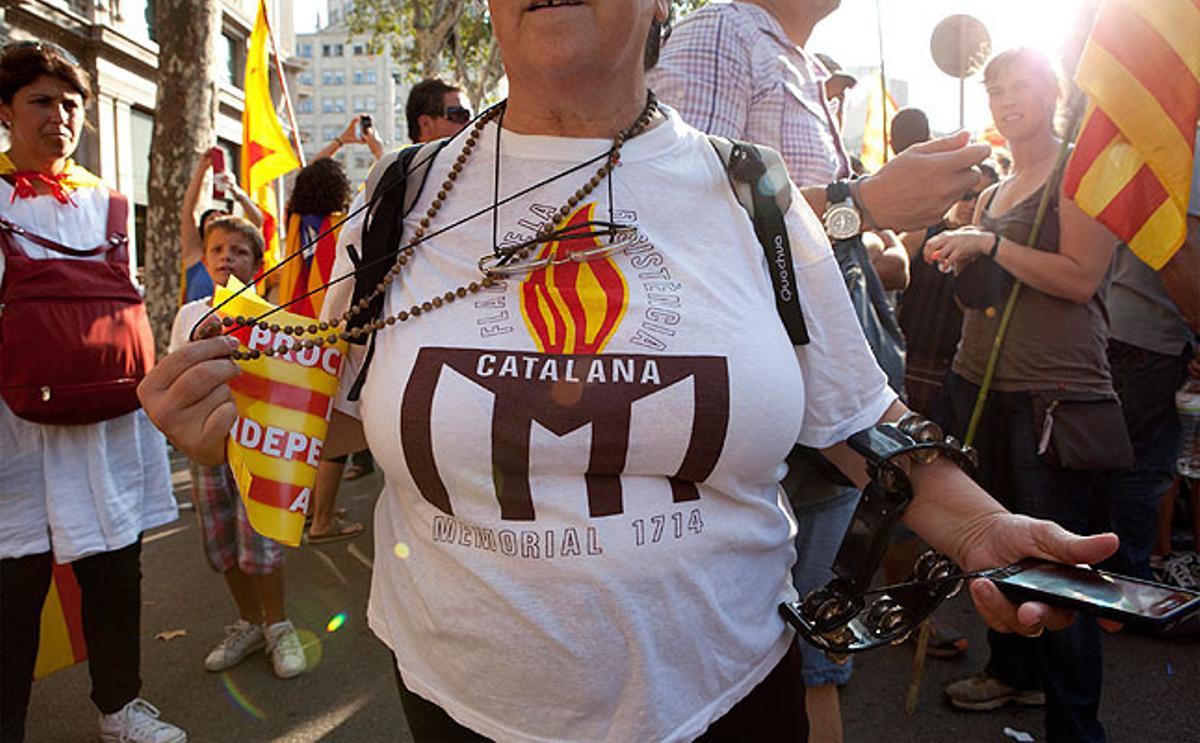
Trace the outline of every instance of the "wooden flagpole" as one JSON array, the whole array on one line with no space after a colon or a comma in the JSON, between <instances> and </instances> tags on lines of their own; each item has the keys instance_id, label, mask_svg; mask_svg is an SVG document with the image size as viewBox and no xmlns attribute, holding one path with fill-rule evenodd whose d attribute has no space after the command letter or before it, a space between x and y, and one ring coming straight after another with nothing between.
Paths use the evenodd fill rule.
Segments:
<instances>
[{"instance_id":1,"label":"wooden flagpole","mask_svg":"<svg viewBox=\"0 0 1200 743\"><path fill-rule=\"evenodd\" d=\"M266 0L260 0L270 42L272 55L274 59L274 64L280 84L283 95L285 107L292 133L293 142L295 147L297 156L302 167L306 165L305 157L299 136L299 131L291 101L290 95L284 74L280 54L267 11Z\"/></svg>"}]
</instances>

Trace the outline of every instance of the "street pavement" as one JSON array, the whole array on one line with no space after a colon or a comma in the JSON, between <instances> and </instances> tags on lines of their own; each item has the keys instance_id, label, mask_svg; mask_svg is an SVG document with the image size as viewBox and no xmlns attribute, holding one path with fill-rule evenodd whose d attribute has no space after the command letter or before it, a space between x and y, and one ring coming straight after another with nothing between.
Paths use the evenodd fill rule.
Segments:
<instances>
[{"instance_id":1,"label":"street pavement","mask_svg":"<svg viewBox=\"0 0 1200 743\"><path fill-rule=\"evenodd\" d=\"M294 680L276 680L265 654L256 654L225 674L206 673L202 658L237 616L223 582L204 561L194 511L184 509L179 520L147 535L143 552L142 695L161 709L164 718L187 729L191 741L411 741L397 698L390 654L366 627L365 615L373 550L370 525L381 482L377 474L344 485L338 503L369 528L359 539L289 550L286 564L289 614L303 636L312 670ZM988 714L954 712L944 701L943 685L980 669L987 654L983 628L964 595L944 606L939 615L970 638L969 657L955 661L929 660L914 716L903 710L914 656L911 645L884 648L857 657L853 679L842 691L847 742L929 743L1002 742L1006 726L1044 740L1041 710L1008 708ZM1112 742L1180 743L1200 740L1200 642L1163 640L1123 634L1106 638L1105 677L1101 714ZM97 740L96 712L90 701L86 663L34 683L27 739L31 743ZM190 485L182 459L173 458L178 501L190 502Z\"/></svg>"}]
</instances>

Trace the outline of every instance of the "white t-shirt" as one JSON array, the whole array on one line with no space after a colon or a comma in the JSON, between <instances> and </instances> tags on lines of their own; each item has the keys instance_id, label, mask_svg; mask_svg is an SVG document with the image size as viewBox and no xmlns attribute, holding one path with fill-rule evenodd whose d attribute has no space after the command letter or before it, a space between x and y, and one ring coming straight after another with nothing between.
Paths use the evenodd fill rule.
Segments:
<instances>
[{"instance_id":1,"label":"white t-shirt","mask_svg":"<svg viewBox=\"0 0 1200 743\"><path fill-rule=\"evenodd\" d=\"M144 532L177 519L177 510L172 491L165 439L141 409L95 424L67 426L41 425L20 418L0 399L0 558L8 559L52 551L56 562L65 563L96 553L116 550L130 545ZM109 194L107 188L79 189L71 194L74 205L58 203L52 196L12 199L12 185L0 178L0 215L34 233L73 248L88 249L101 243L106 235ZM17 240L24 252L34 260L63 257L18 235ZM5 261L0 253L0 281L4 275ZM104 261L104 256L95 256L76 260ZM3 348L3 353L21 353L20 349Z\"/></svg>"},{"instance_id":2,"label":"white t-shirt","mask_svg":"<svg viewBox=\"0 0 1200 743\"><path fill-rule=\"evenodd\" d=\"M482 291L381 332L360 404L370 447L386 476L376 515L376 552L369 611L370 626L395 653L407 686L481 734L501 740L675 740L696 737L760 682L784 654L792 635L777 612L778 603L796 597L791 582L793 524L777 485L794 442L825 447L875 423L894 399L864 340L824 233L797 191L787 222L811 345L793 350L776 311L764 255L707 139L668 111L669 121L627 143L612 183L616 222L636 225L638 234L608 260L566 265ZM489 212L421 245L387 295L386 312L393 313L480 278L477 261L492 250L492 219ZM518 135L505 131L501 140L501 199L607 150L608 141ZM490 125L434 222L435 230L492 204L496 126ZM597 163L500 207L497 238L503 243L525 238L596 170ZM459 148L451 145L440 157L405 229L411 235ZM580 208L608 220L608 187L602 183ZM343 229L337 276L347 271L346 244L360 250L357 219Z\"/></svg>"},{"instance_id":3,"label":"white t-shirt","mask_svg":"<svg viewBox=\"0 0 1200 743\"><path fill-rule=\"evenodd\" d=\"M212 296L207 296L192 301L185 304L178 310L173 322L169 340L168 352L173 352L189 342L192 329L207 315L212 308Z\"/></svg>"}]
</instances>

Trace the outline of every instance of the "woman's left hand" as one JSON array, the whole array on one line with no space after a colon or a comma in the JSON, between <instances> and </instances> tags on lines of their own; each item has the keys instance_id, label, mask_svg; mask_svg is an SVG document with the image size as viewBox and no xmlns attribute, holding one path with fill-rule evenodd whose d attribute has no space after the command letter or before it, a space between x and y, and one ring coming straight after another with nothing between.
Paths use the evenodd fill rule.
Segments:
<instances>
[{"instance_id":1,"label":"woman's left hand","mask_svg":"<svg viewBox=\"0 0 1200 743\"><path fill-rule=\"evenodd\" d=\"M979 535L964 551L964 565L969 571L1008 565L1030 557L1068 564L1092 564L1102 561L1116 551L1118 544L1116 535L1109 533L1084 537L1072 533L1053 522L1016 514L996 513L989 518L988 523L973 531ZM976 579L971 582L970 591L978 611L992 629L1002 632L1014 632L1029 636L1038 636L1044 629L1057 630L1068 626L1074 619L1073 612L1038 602L1027 602L1017 605L1008 600L994 583L987 579Z\"/></svg>"},{"instance_id":2,"label":"woman's left hand","mask_svg":"<svg viewBox=\"0 0 1200 743\"><path fill-rule=\"evenodd\" d=\"M974 227L966 227L940 233L927 241L923 249L924 259L929 263L937 263L939 268L943 273L958 272L980 257L989 253L995 240L995 233L982 231Z\"/></svg>"}]
</instances>

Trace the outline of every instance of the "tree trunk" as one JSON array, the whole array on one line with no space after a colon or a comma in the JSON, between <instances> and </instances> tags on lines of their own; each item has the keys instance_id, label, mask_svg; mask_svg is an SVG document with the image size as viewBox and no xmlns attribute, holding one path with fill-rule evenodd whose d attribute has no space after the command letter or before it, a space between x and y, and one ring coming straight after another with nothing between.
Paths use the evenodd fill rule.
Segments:
<instances>
[{"instance_id":1,"label":"tree trunk","mask_svg":"<svg viewBox=\"0 0 1200 743\"><path fill-rule=\"evenodd\" d=\"M215 79L214 58L215 41L219 32L220 12L217 0L156 0L157 40L160 48L156 110L152 141L149 182L145 265L146 303L159 357L165 354L180 295L180 252L179 215L184 193L199 153L215 144L215 87L208 82Z\"/></svg>"}]
</instances>

